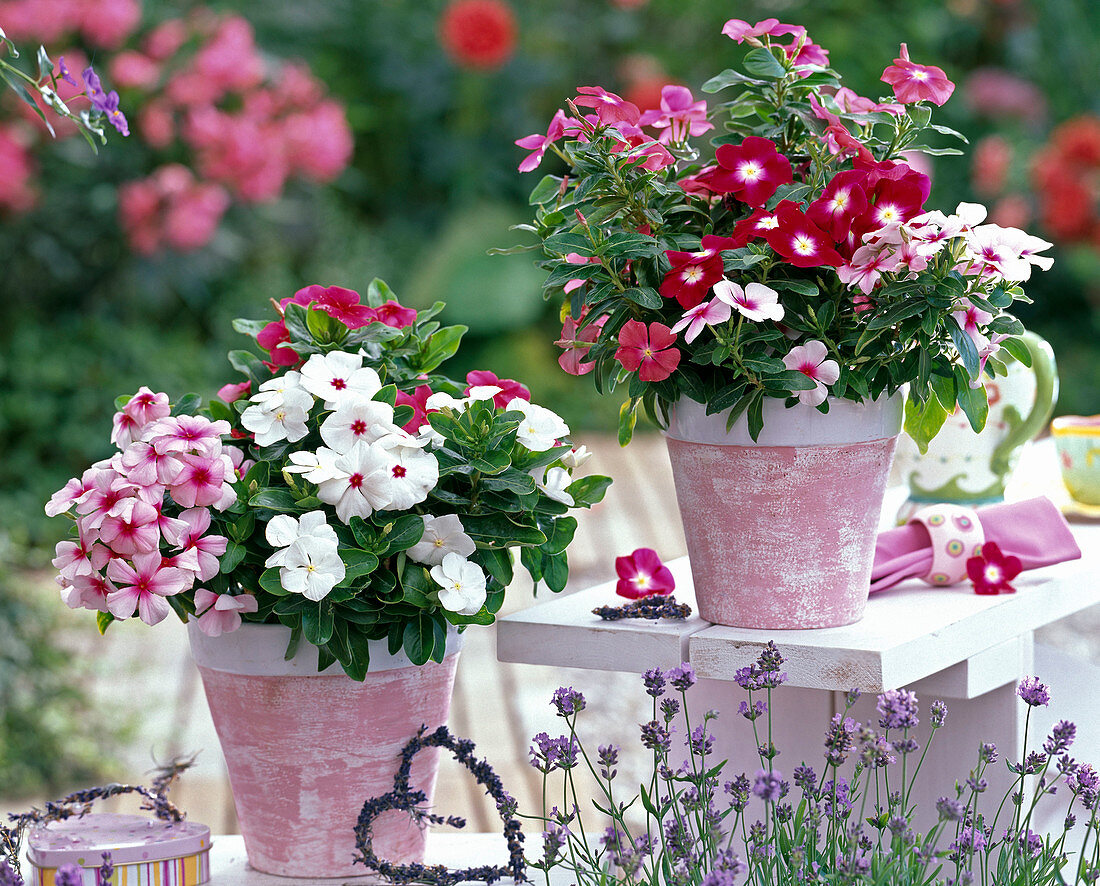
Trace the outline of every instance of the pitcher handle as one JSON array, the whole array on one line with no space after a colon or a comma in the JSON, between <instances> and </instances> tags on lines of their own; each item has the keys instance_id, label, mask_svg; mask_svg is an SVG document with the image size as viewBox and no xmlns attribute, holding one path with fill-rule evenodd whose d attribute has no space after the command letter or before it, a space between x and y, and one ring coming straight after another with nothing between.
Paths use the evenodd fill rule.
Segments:
<instances>
[{"instance_id":1,"label":"pitcher handle","mask_svg":"<svg viewBox=\"0 0 1100 886\"><path fill-rule=\"evenodd\" d=\"M991 460L992 471L1000 475L1006 475L1010 468L1010 459L1016 449L1036 436L1044 429L1051 416L1057 398L1059 385L1054 354L1049 344L1035 333L1028 331L1019 337L1032 358L1032 369L1036 377L1036 392L1033 407L1024 419L994 450Z\"/></svg>"}]
</instances>

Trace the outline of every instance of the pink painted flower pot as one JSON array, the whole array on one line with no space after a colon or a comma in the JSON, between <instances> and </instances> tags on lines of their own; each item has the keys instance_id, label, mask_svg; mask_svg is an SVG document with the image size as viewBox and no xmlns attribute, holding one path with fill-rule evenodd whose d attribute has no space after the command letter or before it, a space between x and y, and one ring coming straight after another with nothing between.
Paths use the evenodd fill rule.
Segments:
<instances>
[{"instance_id":1,"label":"pink painted flower pot","mask_svg":"<svg viewBox=\"0 0 1100 886\"><path fill-rule=\"evenodd\" d=\"M729 626L770 629L822 628L847 624L860 620L867 600L876 533L892 458L901 425L901 396L865 404L832 400L828 416L800 404L787 410L781 400L765 400L764 429L757 444L749 437L744 415L726 432L726 414L707 416L703 405L682 399L673 411L666 437L700 614L704 619Z\"/></svg>"},{"instance_id":2,"label":"pink painted flower pot","mask_svg":"<svg viewBox=\"0 0 1100 886\"><path fill-rule=\"evenodd\" d=\"M413 665L403 654L388 656L385 640L372 645L370 669L363 684L349 679L336 665L317 675L316 649L303 641L296 657L283 661L290 631L279 625L243 625L239 631L209 638L189 622L189 638L224 754L249 862L256 870L287 877L347 877L369 873L362 865L352 865L355 849L354 826L365 800L391 791L402 748L423 724L433 729L447 721L458 656L458 634L450 634L448 654L442 664ZM389 811L376 821L373 846L380 857L399 863L423 861L425 834L405 815ZM431 796L438 766L438 749L428 749L415 756L411 783Z\"/></svg>"}]
</instances>

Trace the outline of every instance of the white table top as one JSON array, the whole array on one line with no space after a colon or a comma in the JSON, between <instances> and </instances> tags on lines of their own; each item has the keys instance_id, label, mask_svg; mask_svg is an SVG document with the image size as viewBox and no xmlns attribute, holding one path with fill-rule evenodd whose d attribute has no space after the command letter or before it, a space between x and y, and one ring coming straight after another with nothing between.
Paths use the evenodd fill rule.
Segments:
<instances>
[{"instance_id":1,"label":"white table top","mask_svg":"<svg viewBox=\"0 0 1100 886\"><path fill-rule=\"evenodd\" d=\"M856 686L870 692L907 685L1054 621L1100 603L1100 524L1073 524L1073 531L1083 552L1082 559L1024 573L1013 581L1017 594L980 597L966 584L934 589L914 579L870 597L864 619L850 626L813 630L762 631L712 625L695 616L682 622L627 620L606 623L590 612L594 607L622 603L614 594L614 582L538 604L498 621L498 658L505 661L641 673L656 665L666 667L689 659L700 676L731 681L735 670L753 660L767 640L775 640L787 660L788 685L807 688L843 690ZM676 578L676 600L694 604L694 593L686 557L668 563Z\"/></svg>"}]
</instances>

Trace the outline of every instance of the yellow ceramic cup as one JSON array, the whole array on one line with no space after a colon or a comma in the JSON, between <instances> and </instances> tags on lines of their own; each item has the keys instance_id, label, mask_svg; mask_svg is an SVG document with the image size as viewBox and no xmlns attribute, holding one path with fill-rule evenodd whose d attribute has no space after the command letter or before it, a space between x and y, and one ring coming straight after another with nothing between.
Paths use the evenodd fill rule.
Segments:
<instances>
[{"instance_id":1,"label":"yellow ceramic cup","mask_svg":"<svg viewBox=\"0 0 1100 886\"><path fill-rule=\"evenodd\" d=\"M1058 453L1063 480L1072 498L1084 504L1100 505L1100 415L1090 416L1060 416L1051 423L1051 430Z\"/></svg>"}]
</instances>

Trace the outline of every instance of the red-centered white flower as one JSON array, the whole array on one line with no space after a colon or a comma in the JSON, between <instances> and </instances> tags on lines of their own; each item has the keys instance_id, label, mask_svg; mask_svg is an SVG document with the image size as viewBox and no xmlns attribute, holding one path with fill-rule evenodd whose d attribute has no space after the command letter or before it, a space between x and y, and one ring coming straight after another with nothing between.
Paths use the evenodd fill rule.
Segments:
<instances>
[{"instance_id":1,"label":"red-centered white flower","mask_svg":"<svg viewBox=\"0 0 1100 886\"><path fill-rule=\"evenodd\" d=\"M215 456L221 453L221 436L230 434L231 428L227 421L211 421L202 416L182 415L162 419L147 427L142 438L151 443L159 454L195 453L208 456Z\"/></svg>"},{"instance_id":2,"label":"red-centered white flower","mask_svg":"<svg viewBox=\"0 0 1100 886\"><path fill-rule=\"evenodd\" d=\"M720 252L716 250L705 249L698 252L682 252L670 250L665 253L671 265L660 286L660 294L666 298L674 298L685 309L694 307L704 301L711 288L723 275L723 262Z\"/></svg>"},{"instance_id":3,"label":"red-centered white flower","mask_svg":"<svg viewBox=\"0 0 1100 886\"><path fill-rule=\"evenodd\" d=\"M654 550L647 548L639 548L630 555L617 557L615 561L616 572L619 577L616 587L616 594L631 599L638 599L651 596L670 594L675 588L675 582L670 570L664 565Z\"/></svg>"},{"instance_id":4,"label":"red-centered white flower","mask_svg":"<svg viewBox=\"0 0 1100 886\"><path fill-rule=\"evenodd\" d=\"M154 506L140 499L135 496L121 501L118 516L105 516L99 528L100 538L114 553L125 556L159 551L160 533L157 525L158 511Z\"/></svg>"},{"instance_id":5,"label":"red-centered white flower","mask_svg":"<svg viewBox=\"0 0 1100 886\"><path fill-rule=\"evenodd\" d=\"M724 279L714 286L715 298L753 322L759 322L766 319L776 321L782 320L785 308L778 302L778 292L759 282L750 282L744 288L728 279Z\"/></svg>"},{"instance_id":6,"label":"red-centered white flower","mask_svg":"<svg viewBox=\"0 0 1100 886\"><path fill-rule=\"evenodd\" d=\"M613 93L609 93L601 87L582 87L577 88L579 96L572 101L577 107L589 107L594 108L601 122L608 125L615 125L623 123L630 125L637 125L640 118L640 112L636 105Z\"/></svg>"},{"instance_id":7,"label":"red-centered white flower","mask_svg":"<svg viewBox=\"0 0 1100 886\"><path fill-rule=\"evenodd\" d=\"M711 178L713 185L723 189L723 193L733 193L739 200L755 207L763 206L775 193L779 186L793 181L793 173L789 160L779 152L774 142L761 137L749 136L738 145L725 144L718 147L715 156L720 168Z\"/></svg>"},{"instance_id":8,"label":"red-centered white flower","mask_svg":"<svg viewBox=\"0 0 1100 886\"><path fill-rule=\"evenodd\" d=\"M551 449L560 439L569 436L569 427L562 418L547 408L516 398L508 403L507 410L522 412L524 417L517 430L517 441L532 452L541 452Z\"/></svg>"},{"instance_id":9,"label":"red-centered white flower","mask_svg":"<svg viewBox=\"0 0 1100 886\"><path fill-rule=\"evenodd\" d=\"M853 221L867 209L868 201L862 185L866 178L863 173L853 170L847 170L837 174L830 180L819 198L811 203L806 212L806 216L816 225L830 234L834 242L842 242L849 234Z\"/></svg>"},{"instance_id":10,"label":"red-centered white flower","mask_svg":"<svg viewBox=\"0 0 1100 886\"><path fill-rule=\"evenodd\" d=\"M111 614L120 619L128 618L137 611L141 620L150 625L156 625L170 613L170 607L165 597L185 591L191 586L193 579L191 574L179 568L162 565L162 558L159 552L134 554L132 565L123 559L112 559L107 567L107 577L117 584L117 589L107 596L107 607Z\"/></svg>"},{"instance_id":11,"label":"red-centered white flower","mask_svg":"<svg viewBox=\"0 0 1100 886\"><path fill-rule=\"evenodd\" d=\"M102 569L111 557L110 551L101 544L97 543L97 535L85 532L78 522L78 536L76 541L60 541L55 547L55 556L51 562L63 579L72 582L79 575L90 575Z\"/></svg>"},{"instance_id":12,"label":"red-centered white flower","mask_svg":"<svg viewBox=\"0 0 1100 886\"><path fill-rule=\"evenodd\" d=\"M422 515L424 526L424 533L421 540L407 550L408 557L416 562L432 566L441 564L447 554L454 553L466 559L476 551L476 545L472 538L466 533L458 515L447 514L440 516Z\"/></svg>"},{"instance_id":13,"label":"red-centered white flower","mask_svg":"<svg viewBox=\"0 0 1100 886\"><path fill-rule=\"evenodd\" d=\"M195 593L194 598L198 627L206 635L215 637L238 630L242 623L241 613L251 613L258 611L258 602L252 594L243 594L235 596L227 594L217 594L201 587Z\"/></svg>"},{"instance_id":14,"label":"red-centered white flower","mask_svg":"<svg viewBox=\"0 0 1100 886\"><path fill-rule=\"evenodd\" d=\"M321 437L328 447L341 454L347 452L358 442L371 443L400 429L393 422L394 410L388 403L359 397L350 396L339 401L333 412L325 419L320 428Z\"/></svg>"},{"instance_id":15,"label":"red-centered white flower","mask_svg":"<svg viewBox=\"0 0 1100 886\"><path fill-rule=\"evenodd\" d=\"M515 141L516 145L532 152L521 161L518 167L519 172L530 172L539 166L549 146L556 142L564 136L566 118L564 112L559 109L551 120L545 135L537 133L523 137Z\"/></svg>"},{"instance_id":16,"label":"red-centered white flower","mask_svg":"<svg viewBox=\"0 0 1100 886\"><path fill-rule=\"evenodd\" d=\"M732 307L718 297L708 302L703 302L687 310L679 321L671 327L671 332L678 333L686 329L684 340L688 343L693 342L701 333L703 329L729 320L732 315ZM722 280L715 287L716 294Z\"/></svg>"},{"instance_id":17,"label":"red-centered white flower","mask_svg":"<svg viewBox=\"0 0 1100 886\"><path fill-rule=\"evenodd\" d=\"M583 445L572 449L567 453L561 456L560 461L567 470L572 471L577 469L585 464L591 458L592 453Z\"/></svg>"},{"instance_id":18,"label":"red-centered white flower","mask_svg":"<svg viewBox=\"0 0 1100 886\"><path fill-rule=\"evenodd\" d=\"M381 448L360 443L334 460L333 466L338 474L319 483L317 494L321 501L333 505L340 520L347 524L353 516L367 518L376 510L386 509L391 502L392 463L388 454Z\"/></svg>"},{"instance_id":19,"label":"red-centered white flower","mask_svg":"<svg viewBox=\"0 0 1100 886\"><path fill-rule=\"evenodd\" d=\"M638 372L640 380L651 382L664 380L669 377L679 364L682 353L674 346L677 337L666 325L656 322L650 323L647 330L645 323L635 320L628 320L619 332L619 346L614 355L615 359L628 370Z\"/></svg>"},{"instance_id":20,"label":"red-centered white flower","mask_svg":"<svg viewBox=\"0 0 1100 886\"><path fill-rule=\"evenodd\" d=\"M569 507L574 507L574 500L572 496L567 490L568 486L572 483L572 479L566 469L561 467L552 467L548 468L534 468L529 473L535 480L536 487L548 497Z\"/></svg>"},{"instance_id":21,"label":"red-centered white flower","mask_svg":"<svg viewBox=\"0 0 1100 886\"><path fill-rule=\"evenodd\" d=\"M192 508L182 512L179 516L185 527L174 543L183 551L173 559L176 565L194 573L199 580L207 581L217 575L219 570L219 559L227 549L228 541L226 537L209 533L211 519L209 511L205 508Z\"/></svg>"},{"instance_id":22,"label":"red-centered white flower","mask_svg":"<svg viewBox=\"0 0 1100 886\"><path fill-rule=\"evenodd\" d=\"M894 64L885 69L880 79L892 86L895 95L899 102L906 104L927 100L941 107L950 97L956 87L940 67L929 65L920 65L910 61L906 43L902 43L900 49L900 57L894 60Z\"/></svg>"},{"instance_id":23,"label":"red-centered white flower","mask_svg":"<svg viewBox=\"0 0 1100 886\"><path fill-rule=\"evenodd\" d=\"M988 338L980 331L980 327L986 326L993 320L993 315L976 307L964 299L958 309L954 310L951 315L971 339L979 350L985 348L989 343Z\"/></svg>"},{"instance_id":24,"label":"red-centered white flower","mask_svg":"<svg viewBox=\"0 0 1100 886\"><path fill-rule=\"evenodd\" d=\"M767 241L771 247L791 264L798 267L839 266L844 263L843 259L833 246L831 238L797 209L788 207L777 209L778 227L766 234Z\"/></svg>"},{"instance_id":25,"label":"red-centered white flower","mask_svg":"<svg viewBox=\"0 0 1100 886\"><path fill-rule=\"evenodd\" d=\"M782 360L787 369L801 372L817 383L813 389L797 391L795 395L801 403L813 406L822 404L828 395L827 386L836 382L840 375L838 361L827 359L828 350L822 341L812 340L803 345L794 347Z\"/></svg>"},{"instance_id":26,"label":"red-centered white flower","mask_svg":"<svg viewBox=\"0 0 1100 886\"><path fill-rule=\"evenodd\" d=\"M642 114L639 123L643 126L650 126L662 130L657 140L666 144L672 142L677 143L685 141L689 137L697 137L715 127L707 119L707 104L705 100L695 101L690 90L685 87L676 85L666 85L661 90L660 109L648 110Z\"/></svg>"},{"instance_id":27,"label":"red-centered white flower","mask_svg":"<svg viewBox=\"0 0 1100 886\"><path fill-rule=\"evenodd\" d=\"M99 572L86 575L78 575L74 577L71 583L62 579L61 598L65 605L72 609L82 608L102 612L108 612L107 601L109 595L118 590L114 584Z\"/></svg>"},{"instance_id":28,"label":"red-centered white flower","mask_svg":"<svg viewBox=\"0 0 1100 886\"><path fill-rule=\"evenodd\" d=\"M424 450L417 440L399 429L399 433L381 439L371 446L386 454L389 461L390 478L387 487L388 500L383 509L404 511L425 500L429 492L437 485L439 477L439 465L436 456Z\"/></svg>"},{"instance_id":29,"label":"red-centered white flower","mask_svg":"<svg viewBox=\"0 0 1100 886\"><path fill-rule=\"evenodd\" d=\"M334 409L340 400L354 395L370 400L381 388L381 382L376 371L369 367L363 367L363 355L334 351L327 354L313 354L301 368L301 386L316 397L324 399L326 408Z\"/></svg>"},{"instance_id":30,"label":"red-centered white flower","mask_svg":"<svg viewBox=\"0 0 1100 886\"><path fill-rule=\"evenodd\" d=\"M307 418L314 401L312 396L302 388L290 388L281 390L278 395L258 404L248 406L241 415L241 426L253 433L258 446L267 446L283 440L294 442L308 435Z\"/></svg>"},{"instance_id":31,"label":"red-centered white flower","mask_svg":"<svg viewBox=\"0 0 1100 886\"><path fill-rule=\"evenodd\" d=\"M486 598L486 576L480 566L456 553L447 553L439 565L430 568L431 578L440 586L439 597L440 604L443 608L461 615L475 615L481 610Z\"/></svg>"},{"instance_id":32,"label":"red-centered white flower","mask_svg":"<svg viewBox=\"0 0 1100 886\"><path fill-rule=\"evenodd\" d=\"M1048 248L1053 245L1013 228L1003 228L993 223L973 228L965 234L967 245L967 257L976 267L976 273L991 277L997 277L1010 282L1023 282L1030 279L1032 264L1049 267L1054 261L1047 257L1034 256L1033 252Z\"/></svg>"}]
</instances>

